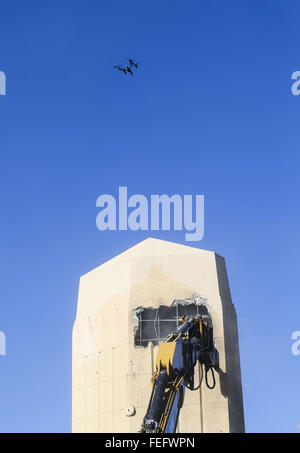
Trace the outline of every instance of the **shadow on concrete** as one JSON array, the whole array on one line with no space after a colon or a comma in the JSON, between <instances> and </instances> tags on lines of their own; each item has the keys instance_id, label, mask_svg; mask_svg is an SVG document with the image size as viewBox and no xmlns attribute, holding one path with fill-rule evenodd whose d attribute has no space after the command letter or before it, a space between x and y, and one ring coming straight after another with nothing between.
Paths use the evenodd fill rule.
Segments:
<instances>
[{"instance_id":1,"label":"shadow on concrete","mask_svg":"<svg viewBox=\"0 0 300 453\"><path fill-rule=\"evenodd\" d=\"M226 364L226 374L222 370L220 374L221 390L223 394L223 390L228 398L230 432L235 433L240 433L245 432L242 389L240 364L239 345L238 330L236 312L231 299L229 284L227 276L226 266L224 258L216 254L216 264L218 279L219 291L222 303L225 350Z\"/></svg>"},{"instance_id":2,"label":"shadow on concrete","mask_svg":"<svg viewBox=\"0 0 300 453\"><path fill-rule=\"evenodd\" d=\"M220 381L220 388L222 395L226 398L228 398L228 393L227 378L227 374L224 372L223 372L221 368L220 368L218 372Z\"/></svg>"}]
</instances>

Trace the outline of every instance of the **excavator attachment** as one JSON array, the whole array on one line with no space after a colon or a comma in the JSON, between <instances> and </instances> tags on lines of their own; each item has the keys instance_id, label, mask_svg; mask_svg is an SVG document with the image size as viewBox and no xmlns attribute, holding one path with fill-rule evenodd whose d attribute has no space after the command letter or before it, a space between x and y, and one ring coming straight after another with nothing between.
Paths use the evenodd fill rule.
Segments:
<instances>
[{"instance_id":1,"label":"excavator attachment","mask_svg":"<svg viewBox=\"0 0 300 453\"><path fill-rule=\"evenodd\" d=\"M141 433L175 433L179 414L184 401L185 389L196 390L200 387L204 373L206 383L209 388L214 388L215 384L214 370L219 371L219 355L214 345L213 336L213 327L210 317L202 315L194 315L189 318L181 318L180 321L182 325L179 330L169 335L166 341L159 344L156 360L156 370L152 378L152 391L147 411L142 424ZM194 369L197 362L200 364L200 380L199 384L195 389L194 382ZM209 385L207 375L210 370L212 374L212 385Z\"/></svg>"}]
</instances>

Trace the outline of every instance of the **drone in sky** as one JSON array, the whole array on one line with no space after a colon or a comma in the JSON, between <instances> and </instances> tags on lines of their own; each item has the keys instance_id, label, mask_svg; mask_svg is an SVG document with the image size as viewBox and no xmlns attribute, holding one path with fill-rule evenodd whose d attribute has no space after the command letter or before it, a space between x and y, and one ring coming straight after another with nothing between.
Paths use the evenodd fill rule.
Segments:
<instances>
[{"instance_id":1,"label":"drone in sky","mask_svg":"<svg viewBox=\"0 0 300 453\"><path fill-rule=\"evenodd\" d=\"M133 68L137 69L139 64L140 63L136 63L133 59L130 58L128 59L129 65L128 64L124 66L118 65L116 65L112 68L115 68L122 72L126 75L128 72L132 77L133 75Z\"/></svg>"}]
</instances>

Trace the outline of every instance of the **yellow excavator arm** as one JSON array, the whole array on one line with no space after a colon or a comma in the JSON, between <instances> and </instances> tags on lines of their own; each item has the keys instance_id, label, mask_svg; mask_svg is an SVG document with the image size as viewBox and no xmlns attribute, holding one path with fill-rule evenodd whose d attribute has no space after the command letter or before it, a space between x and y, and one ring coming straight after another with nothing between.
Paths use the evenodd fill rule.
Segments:
<instances>
[{"instance_id":1,"label":"yellow excavator arm","mask_svg":"<svg viewBox=\"0 0 300 453\"><path fill-rule=\"evenodd\" d=\"M180 410L183 404L184 399L185 389L196 390L200 387L204 373L207 386L212 389L215 385L214 370L219 371L219 355L214 345L213 336L213 327L210 317L202 315L195 315L188 318L181 318L180 322L182 325L178 331L170 334L166 341L159 344L156 360L156 369L152 378L152 391L147 411L142 423L141 430L142 433L175 433ZM199 384L195 389L194 382L194 369L197 362L200 364L200 380ZM210 369L212 376L212 386L208 382L208 373Z\"/></svg>"}]
</instances>

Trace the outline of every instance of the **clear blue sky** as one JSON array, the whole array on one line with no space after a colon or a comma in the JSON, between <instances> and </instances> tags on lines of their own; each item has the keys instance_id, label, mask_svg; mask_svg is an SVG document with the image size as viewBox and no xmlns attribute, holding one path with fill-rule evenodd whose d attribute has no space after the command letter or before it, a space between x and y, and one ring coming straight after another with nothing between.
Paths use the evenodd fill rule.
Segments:
<instances>
[{"instance_id":1,"label":"clear blue sky","mask_svg":"<svg viewBox=\"0 0 300 453\"><path fill-rule=\"evenodd\" d=\"M149 236L184 243L184 232L101 232L96 229L96 198L103 193L117 194L118 186L127 185L129 194L204 194L206 202L205 235L203 241L189 245L216 251L226 258L232 294L238 315L246 425L249 432L296 432L300 419L299 373L300 358L291 354L291 333L300 329L299 244L299 192L300 98L291 94L291 73L300 69L299 46L299 2L294 0L178 1L136 0L50 1L2 1L0 20L0 69L7 75L7 96L0 96L0 200L1 212L0 235L0 329L7 335L7 356L0 356L0 432L62 432L71 430L71 338L80 275ZM112 66L123 62L130 55L142 63L136 75L131 78L113 70Z\"/></svg>"}]
</instances>

